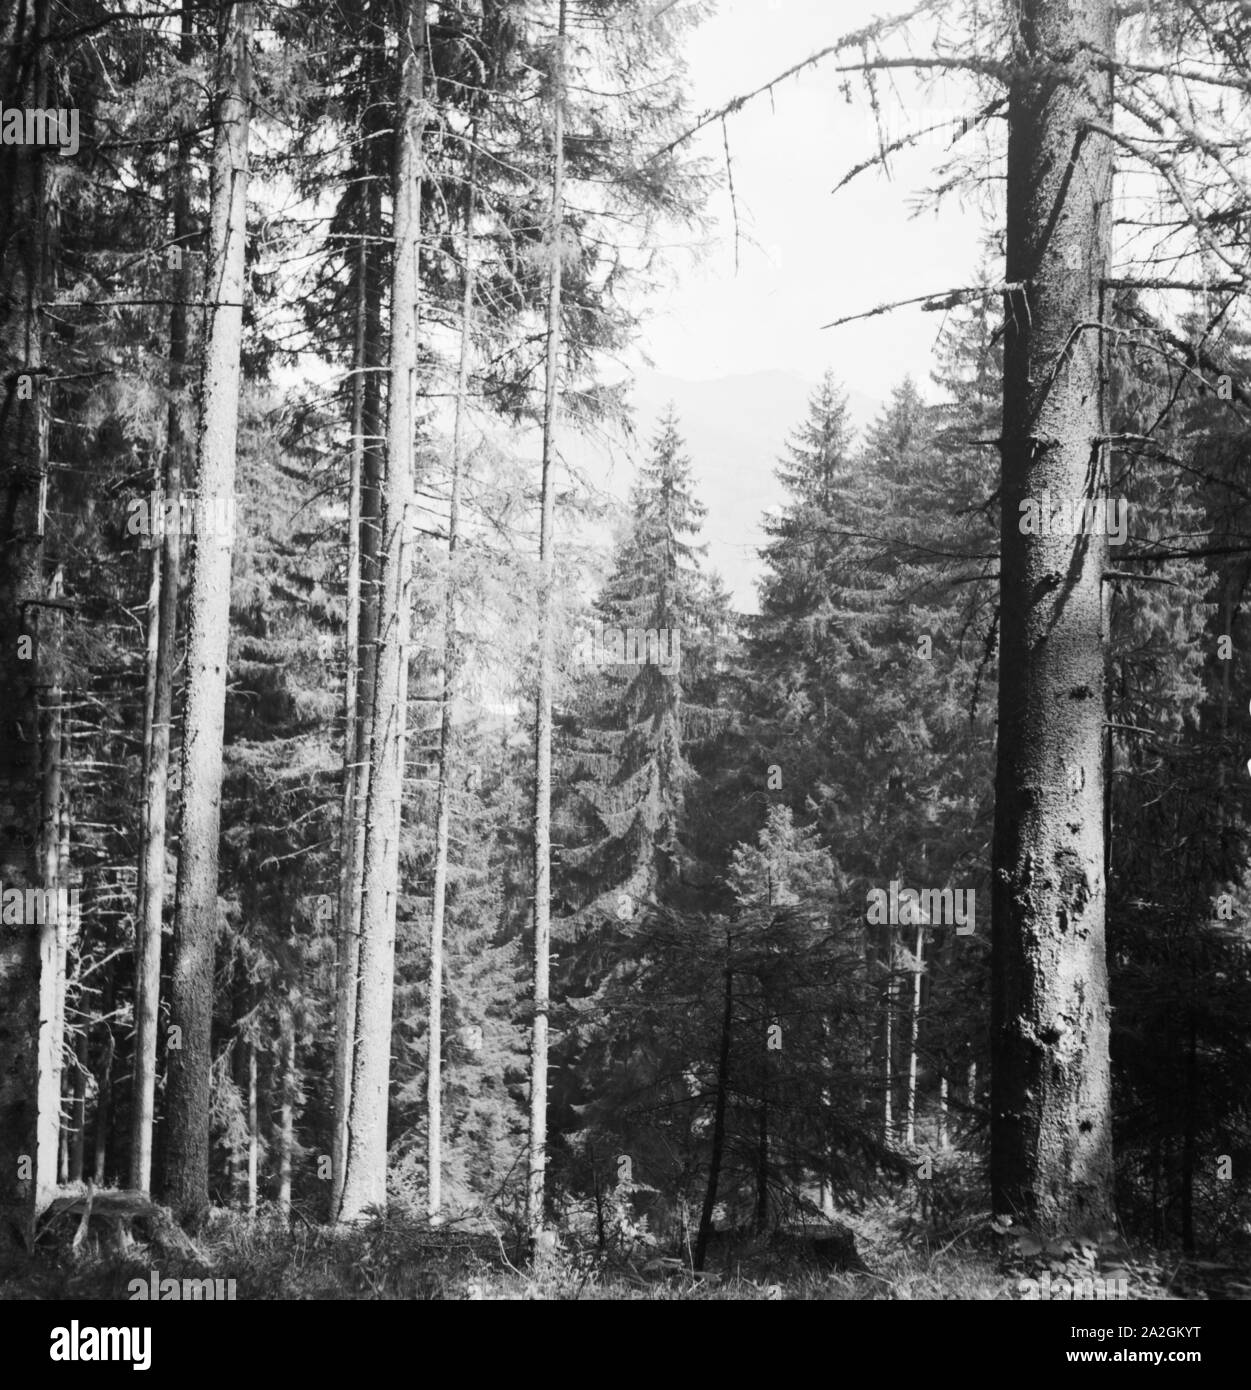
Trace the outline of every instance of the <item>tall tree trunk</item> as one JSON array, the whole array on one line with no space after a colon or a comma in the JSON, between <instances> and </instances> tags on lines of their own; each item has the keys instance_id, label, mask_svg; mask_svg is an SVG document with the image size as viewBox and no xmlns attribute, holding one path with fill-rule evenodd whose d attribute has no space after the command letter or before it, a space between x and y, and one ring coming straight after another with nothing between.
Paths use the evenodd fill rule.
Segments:
<instances>
[{"instance_id":1,"label":"tall tree trunk","mask_svg":"<svg viewBox=\"0 0 1251 1390\"><path fill-rule=\"evenodd\" d=\"M924 926L917 924L915 943L915 959L911 1005L909 1017L908 1071L905 1101L904 1132L904 1144L910 1148L915 1147L915 1127L918 1069L918 1046L923 974Z\"/></svg>"},{"instance_id":2,"label":"tall tree trunk","mask_svg":"<svg viewBox=\"0 0 1251 1390\"><path fill-rule=\"evenodd\" d=\"M768 1227L769 1205L770 1134L769 1129L770 1076L769 1055L770 1006L767 987L762 980L761 1006L763 1046L760 1065L761 1088L756 1147L756 1182L754 1228L756 1235L764 1235ZM768 899L772 903L772 890Z\"/></svg>"},{"instance_id":3,"label":"tall tree trunk","mask_svg":"<svg viewBox=\"0 0 1251 1390\"><path fill-rule=\"evenodd\" d=\"M214 948L216 939L220 805L232 546L231 528L207 523L233 508L239 404L247 197L250 81L248 48L253 24L253 5L244 3L224 7L219 23L215 144L211 172L209 243L205 291L208 303L198 438L197 516L207 524L198 525L188 604L187 687L182 758L182 810L170 1019L181 1031L181 1046L169 1052L166 1187L168 1200L183 1221L195 1227L208 1210L209 1119Z\"/></svg>"},{"instance_id":4,"label":"tall tree trunk","mask_svg":"<svg viewBox=\"0 0 1251 1390\"><path fill-rule=\"evenodd\" d=\"M144 751L145 790L142 844L139 865L139 908L136 937L135 1040L131 1126L130 1187L146 1193L151 1187L166 866L168 794L181 558L180 527L163 527L160 545L153 550L153 583L148 615L148 683L150 698L145 710ZM191 134L185 130L179 134L176 158L170 170L174 245L178 248L169 321L168 411L159 503L180 516L182 483L191 450L187 418L189 386L188 304L196 291L190 242L196 233L191 204ZM189 64L195 54L190 8L181 17L180 60Z\"/></svg>"},{"instance_id":5,"label":"tall tree trunk","mask_svg":"<svg viewBox=\"0 0 1251 1390\"><path fill-rule=\"evenodd\" d=\"M89 1043L87 1026L84 1020L79 1027L76 1039L75 1050L77 1063L73 1076L68 1172L68 1182L73 1183L81 1182L84 1174L85 1146L86 1087L89 1064Z\"/></svg>"},{"instance_id":6,"label":"tall tree trunk","mask_svg":"<svg viewBox=\"0 0 1251 1390\"><path fill-rule=\"evenodd\" d=\"M1197 1012L1199 1006L1196 992L1198 985L1194 942L1192 938L1189 944L1190 976L1187 1004L1187 1020L1183 1099L1183 1121L1180 1208L1182 1249L1185 1254L1194 1254L1196 1247L1194 1212L1194 1182L1198 1159L1198 1109L1199 1087Z\"/></svg>"},{"instance_id":7,"label":"tall tree trunk","mask_svg":"<svg viewBox=\"0 0 1251 1390\"><path fill-rule=\"evenodd\" d=\"M42 885L39 845L40 772L38 690L45 659L55 655L39 648L48 626L40 620L44 589L43 521L47 470L47 390L42 345L48 215L42 146L0 144L0 395L0 709L0 872L6 887L25 889ZM55 955L55 924L0 930L0 1254L32 1237L35 1215L56 1189L56 1144L47 1150L48 1127L42 1118L59 1107L40 1043L42 977ZM0 11L0 102L7 108L45 107L48 0L29 5L7 4Z\"/></svg>"},{"instance_id":8,"label":"tall tree trunk","mask_svg":"<svg viewBox=\"0 0 1251 1390\"><path fill-rule=\"evenodd\" d=\"M94 1138L93 1172L95 1185L99 1187L106 1185L107 1171L108 1142L112 1123L112 1072L115 1053L115 1037L109 1028L105 1036L99 1071Z\"/></svg>"},{"instance_id":9,"label":"tall tree trunk","mask_svg":"<svg viewBox=\"0 0 1251 1390\"><path fill-rule=\"evenodd\" d=\"M726 966L724 974L724 1003L717 1075L717 1085L710 1153L708 1182L702 1208L692 1267L697 1273L704 1269L717 1198L724 1147L733 1019L733 981L731 936L726 930Z\"/></svg>"},{"instance_id":10,"label":"tall tree trunk","mask_svg":"<svg viewBox=\"0 0 1251 1390\"><path fill-rule=\"evenodd\" d=\"M353 391L353 450L352 469L349 525L356 540L349 540L349 628L347 649L352 689L345 692L350 722L345 737L344 821L341 845L334 1066L331 1215L340 1209L346 1165L348 1126L355 1045L366 815L370 781L372 719L377 648L379 587L378 565L381 492L385 461L382 408L382 370L385 358L382 327L382 308L385 286L380 250L382 238L382 124L387 118L383 100L370 100L364 118L366 171L358 264L357 334ZM366 33L365 81L377 86L382 27Z\"/></svg>"},{"instance_id":11,"label":"tall tree trunk","mask_svg":"<svg viewBox=\"0 0 1251 1390\"><path fill-rule=\"evenodd\" d=\"M1096 56L1114 50L1112 0L1022 0L1009 107L1005 321L998 752L993 860L991 1177L994 1208L1048 1232L1106 1223L1111 1216L1111 1154L1104 862L1104 749L1105 627L1102 589L1107 535L1025 534L1022 505L1100 497L1107 487L1102 288L1109 257L1112 178L1112 81Z\"/></svg>"},{"instance_id":12,"label":"tall tree trunk","mask_svg":"<svg viewBox=\"0 0 1251 1390\"><path fill-rule=\"evenodd\" d=\"M259 1175L258 1073L257 1047L254 1041L249 1041L248 1046L247 1096L248 1135L247 1170L247 1210L249 1217L255 1218L257 1212Z\"/></svg>"},{"instance_id":13,"label":"tall tree trunk","mask_svg":"<svg viewBox=\"0 0 1251 1390\"><path fill-rule=\"evenodd\" d=\"M1154 1128L1151 1140L1151 1207L1152 1241L1157 1247L1164 1244L1164 1211L1161 1199L1161 1191L1163 1175L1163 1158L1161 1136L1158 1126Z\"/></svg>"},{"instance_id":14,"label":"tall tree trunk","mask_svg":"<svg viewBox=\"0 0 1251 1390\"><path fill-rule=\"evenodd\" d=\"M459 529L464 417L470 369L474 299L474 219L477 125L470 130L471 152L468 163L463 264L462 321L452 439L446 591L444 609L444 650L439 674L440 696L439 760L429 982L427 1103L428 1215L435 1218L441 1206L442 1127L441 1118L442 1071L441 1062L443 965L450 829L450 783L455 689L459 655L456 600L456 557Z\"/></svg>"},{"instance_id":15,"label":"tall tree trunk","mask_svg":"<svg viewBox=\"0 0 1251 1390\"><path fill-rule=\"evenodd\" d=\"M277 1140L277 1158L278 1180L277 1203L279 1212L285 1217L289 1215L291 1209L296 1078L296 1033L294 1009L288 1004L281 1016L280 1075L281 1098Z\"/></svg>"},{"instance_id":16,"label":"tall tree trunk","mask_svg":"<svg viewBox=\"0 0 1251 1390\"><path fill-rule=\"evenodd\" d=\"M49 668L45 673L49 681L42 713L40 747L42 766L41 851L41 879L48 892L51 921L42 933L40 1032L41 1074L56 1102L40 1112L40 1142L49 1174L57 1169L60 1147L67 941L69 928L66 865L62 863L63 801L62 765L64 730L62 711L63 693L58 670ZM60 611L52 609L45 625L45 640L59 653L63 644L64 620ZM48 598L55 603L63 597L63 569L58 565L48 585Z\"/></svg>"},{"instance_id":17,"label":"tall tree trunk","mask_svg":"<svg viewBox=\"0 0 1251 1390\"><path fill-rule=\"evenodd\" d=\"M553 662L551 651L551 590L553 578L554 485L552 475L558 395L562 269L566 0L559 0L556 46L553 63L552 176L544 409L542 434L540 552L534 804L534 981L530 1071L530 1104L526 1222L531 1241L536 1241L544 1221L547 1125L548 1021L550 1002L550 848Z\"/></svg>"},{"instance_id":18,"label":"tall tree trunk","mask_svg":"<svg viewBox=\"0 0 1251 1390\"><path fill-rule=\"evenodd\" d=\"M95 1122L93 1164L94 1182L97 1187L106 1185L109 1141L112 1125L112 1079L116 1045L111 1024L108 1020L113 1008L115 993L114 969L112 963L104 966L101 988L101 1011L105 1019L97 1078L97 1098Z\"/></svg>"},{"instance_id":19,"label":"tall tree trunk","mask_svg":"<svg viewBox=\"0 0 1251 1390\"><path fill-rule=\"evenodd\" d=\"M894 953L892 929L888 924L886 929L887 935L886 960L887 976L883 997L883 1055L882 1059L883 1075L883 1142L889 1145L895 1140L894 1091L894 1031L893 1022L895 989L894 966Z\"/></svg>"},{"instance_id":20,"label":"tall tree trunk","mask_svg":"<svg viewBox=\"0 0 1251 1390\"><path fill-rule=\"evenodd\" d=\"M769 1210L769 1098L766 1060L766 1071L761 1099L758 1125L756 1163L756 1184L754 1226L757 1235L763 1235L767 1231Z\"/></svg>"},{"instance_id":21,"label":"tall tree trunk","mask_svg":"<svg viewBox=\"0 0 1251 1390\"><path fill-rule=\"evenodd\" d=\"M385 1207L392 1007L408 683L408 655L411 600L411 526L421 281L419 261L425 113L426 0L406 0L401 41L402 60L395 166L394 225L391 319L391 368L388 407L388 463L382 493L379 612L370 777L365 835L356 1026L344 1186L337 1218L358 1221L370 1206Z\"/></svg>"},{"instance_id":22,"label":"tall tree trunk","mask_svg":"<svg viewBox=\"0 0 1251 1390\"><path fill-rule=\"evenodd\" d=\"M61 1102L63 1119L60 1129L57 1166L58 1184L64 1187L69 1181L69 1150L71 1105L67 1105L67 1099L72 1103L72 1093L67 1095L66 1086L71 1083L63 1072Z\"/></svg>"},{"instance_id":23,"label":"tall tree trunk","mask_svg":"<svg viewBox=\"0 0 1251 1390\"><path fill-rule=\"evenodd\" d=\"M359 964L359 882L356 855L359 787L363 781L358 742L361 576L361 505L365 451L364 424L364 398L368 249L362 229L358 263L357 331L352 392L353 443L349 485L348 548L346 612L343 775L336 973L332 1164L333 1186L331 1209L335 1211L342 1187L347 1138L347 1125L356 1013L357 975Z\"/></svg>"},{"instance_id":24,"label":"tall tree trunk","mask_svg":"<svg viewBox=\"0 0 1251 1390\"><path fill-rule=\"evenodd\" d=\"M70 865L71 819L68 790L63 783L59 795L58 831L59 835L58 881L58 902L67 914L63 941L57 942L59 955L56 1035L61 1041L60 1072L59 1088L61 1093L60 1134L58 1161L58 1176L61 1183L67 1182L69 1177L69 1130L73 1091L67 1091L67 1070L65 1062L70 1047L67 1022L68 1012L68 966L70 949L77 950L81 926L80 907L73 895L75 878ZM70 754L68 721L61 719L61 766L68 766Z\"/></svg>"},{"instance_id":25,"label":"tall tree trunk","mask_svg":"<svg viewBox=\"0 0 1251 1390\"><path fill-rule=\"evenodd\" d=\"M867 923L861 923L861 939L862 993L865 1003L860 1015L861 1049L864 1083L861 1087L862 1107L866 1125L876 1121L873 1079L881 1010L879 993L874 988L877 948L873 933Z\"/></svg>"},{"instance_id":26,"label":"tall tree trunk","mask_svg":"<svg viewBox=\"0 0 1251 1390\"><path fill-rule=\"evenodd\" d=\"M829 1116L832 1110L832 1096L829 1086L822 1086L820 1094L822 1166L819 1175L819 1205L822 1215L828 1220L833 1220L835 1213L834 1193L831 1177L833 1166L833 1150L829 1140ZM830 1051L831 1024L828 1017L822 1017L820 1029L822 1042L821 1053L822 1068L826 1075L833 1074L833 1061Z\"/></svg>"}]
</instances>

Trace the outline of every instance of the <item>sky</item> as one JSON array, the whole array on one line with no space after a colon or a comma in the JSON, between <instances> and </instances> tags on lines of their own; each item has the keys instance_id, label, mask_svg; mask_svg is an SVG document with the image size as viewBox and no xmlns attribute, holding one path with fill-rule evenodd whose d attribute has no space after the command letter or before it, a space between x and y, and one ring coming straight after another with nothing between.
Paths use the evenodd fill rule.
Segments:
<instances>
[{"instance_id":1,"label":"sky","mask_svg":"<svg viewBox=\"0 0 1251 1390\"><path fill-rule=\"evenodd\" d=\"M971 283L983 232L983 217L952 203L914 218L914 197L931 176L941 153L929 147L895 157L892 181L873 170L832 196L838 178L873 149L871 116L860 82L853 83L851 106L838 91L842 78L828 72L828 64L787 82L728 118L728 137L742 238L736 274L734 220L727 190L714 198L708 249L700 264L676 252L672 287L656 299L642 344L661 373L698 380L769 370L793 371L814 382L830 367L850 389L881 400L906 371L926 384L932 346L942 315L910 309L840 328L821 330L828 321L891 301ZM693 109L702 112L756 86L878 14L907 8L902 0L884 6L881 0L720 0L717 14L685 37ZM924 96L907 76L896 79L902 100L884 95L891 137L929 124L937 115L966 109L970 98L953 79ZM721 125L717 123L697 137L696 149L725 167Z\"/></svg>"}]
</instances>

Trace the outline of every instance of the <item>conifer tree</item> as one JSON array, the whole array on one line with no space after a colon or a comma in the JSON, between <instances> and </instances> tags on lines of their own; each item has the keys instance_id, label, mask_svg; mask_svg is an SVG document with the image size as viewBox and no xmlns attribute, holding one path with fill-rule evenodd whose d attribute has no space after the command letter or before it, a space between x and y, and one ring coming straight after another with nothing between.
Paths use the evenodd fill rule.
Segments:
<instances>
[{"instance_id":1,"label":"conifer tree","mask_svg":"<svg viewBox=\"0 0 1251 1390\"><path fill-rule=\"evenodd\" d=\"M214 963L218 910L218 839L229 612L232 527L220 521L233 515L242 332L247 195L252 5L227 6L219 16L216 112L206 286L209 302L197 451L197 493L201 516L214 522L198 526L188 606L188 684L182 762L183 807L175 929L171 1026L180 1029L180 1046L170 1052L166 1193L182 1218L196 1225L208 1211L208 1134Z\"/></svg>"},{"instance_id":2,"label":"conifer tree","mask_svg":"<svg viewBox=\"0 0 1251 1390\"><path fill-rule=\"evenodd\" d=\"M0 754L0 809L4 830L3 872L6 883L22 889L45 886L39 857L40 757L39 687L54 653L41 647L52 630L44 618L43 486L47 477L48 367L45 361L43 303L49 281L47 154L39 146L5 144L0 151L6 196L0 225L0 455L4 496L0 569L0 636L5 654L0 678L7 728ZM6 1249L32 1234L36 1209L55 1183L59 1082L55 1090L41 1019L47 1019L55 985L55 927L6 926L0 939L0 1243ZM47 8L7 4L0 13L0 96L6 109L48 106Z\"/></svg>"},{"instance_id":3,"label":"conifer tree","mask_svg":"<svg viewBox=\"0 0 1251 1390\"><path fill-rule=\"evenodd\" d=\"M619 543L614 568L594 608L594 620L579 649L574 700L562 726L562 750L570 792L562 803L562 893L581 916L611 921L627 918L643 903L664 900L681 882L690 857L681 840L685 797L691 773L683 748L688 717L682 694L708 659L709 588L697 564L705 548L696 544L705 509L693 495L690 468L672 411L661 423L634 487L629 530Z\"/></svg>"},{"instance_id":4,"label":"conifer tree","mask_svg":"<svg viewBox=\"0 0 1251 1390\"><path fill-rule=\"evenodd\" d=\"M1113 83L1090 54L1115 51L1114 7L1102 0L1077 10L1038 0L1026 0L1014 40L1014 70L1009 89L1006 248L1005 304L999 711L993 863L992 1034L992 1185L995 1210L1054 1231L1107 1223L1112 1207L1111 1103L1109 1093L1104 840L1105 600L1106 534L1027 534L1022 506L1106 496L1108 477L1101 335L1086 326L1100 321L1111 245Z\"/></svg>"},{"instance_id":5,"label":"conifer tree","mask_svg":"<svg viewBox=\"0 0 1251 1390\"><path fill-rule=\"evenodd\" d=\"M420 262L423 149L426 122L427 12L425 0L408 0L403 11L394 177L394 252L392 270L387 472L381 495L378 652L373 694L371 771L366 819L359 972L347 1148L338 1220L359 1220L369 1206L385 1207L393 980L408 701L414 466L419 323L422 286Z\"/></svg>"},{"instance_id":6,"label":"conifer tree","mask_svg":"<svg viewBox=\"0 0 1251 1390\"><path fill-rule=\"evenodd\" d=\"M152 583L149 599L147 673L149 691L144 734L145 779L141 853L137 894L135 1013L130 1186L147 1192L151 1182L158 1039L162 928L165 900L169 779L181 561L181 527L166 527L152 554ZM184 482L190 473L189 374L189 304L196 292L193 251L191 140L185 115L168 173L173 241L167 260L174 265L174 300L169 313L169 402L159 487L153 487L153 498L176 514L181 513ZM185 9L180 24L179 61L187 65L195 55L191 13Z\"/></svg>"}]
</instances>

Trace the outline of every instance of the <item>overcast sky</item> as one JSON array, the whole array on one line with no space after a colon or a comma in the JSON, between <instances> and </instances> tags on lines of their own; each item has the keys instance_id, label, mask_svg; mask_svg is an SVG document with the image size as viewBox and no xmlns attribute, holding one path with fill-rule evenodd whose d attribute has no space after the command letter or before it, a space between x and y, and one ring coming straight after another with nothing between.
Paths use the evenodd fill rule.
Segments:
<instances>
[{"instance_id":1,"label":"overcast sky","mask_svg":"<svg viewBox=\"0 0 1251 1390\"><path fill-rule=\"evenodd\" d=\"M748 105L728 121L736 197L743 230L755 244L741 242L737 275L730 199L724 192L715 200L713 238L706 260L694 268L683 256L676 257L677 284L658 301L644 343L660 372L697 380L769 369L792 370L813 381L829 367L853 390L881 399L906 370L926 384L933 341L942 316L913 309L837 329L820 330L823 323L883 302L966 284L976 263L984 224L977 210L946 204L940 213L912 217L912 204L941 156L931 147L896 157L893 182L874 170L832 196L838 177L872 150L871 121L861 83L854 81L852 106L839 91L841 78L819 67ZM879 14L904 8L897 0L720 0L717 14L686 38L694 109L717 108ZM904 103L885 96L891 136L931 123L925 108L966 109L971 99L955 80L924 94L906 77L898 79ZM717 123L698 137L698 151L724 162L721 127Z\"/></svg>"}]
</instances>

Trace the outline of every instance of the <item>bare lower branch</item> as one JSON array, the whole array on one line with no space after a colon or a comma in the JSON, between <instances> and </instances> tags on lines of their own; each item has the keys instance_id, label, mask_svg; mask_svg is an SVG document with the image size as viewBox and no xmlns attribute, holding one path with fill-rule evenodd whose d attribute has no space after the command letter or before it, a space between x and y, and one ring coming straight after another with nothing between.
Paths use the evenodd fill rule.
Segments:
<instances>
[{"instance_id":1,"label":"bare lower branch","mask_svg":"<svg viewBox=\"0 0 1251 1390\"><path fill-rule=\"evenodd\" d=\"M1245 279L1230 281L1185 281L1165 279L1147 279L1109 278L1102 281L1104 288L1120 290L1173 290L1196 293L1240 292L1248 288L1249 282Z\"/></svg>"},{"instance_id":2,"label":"bare lower branch","mask_svg":"<svg viewBox=\"0 0 1251 1390\"><path fill-rule=\"evenodd\" d=\"M942 8L946 0L925 0L902 16L876 20L868 26L843 36L834 43L805 58L749 92L739 95L721 107L704 113L691 127L652 154L644 162L649 163L668 154L706 127L738 111L754 99L772 92L778 85L846 49L866 46L886 34L901 28L914 19ZM866 72L891 69L936 69L968 71L1003 78L1005 71L1004 65L983 58L929 55L924 57L880 58L836 66L826 70L838 73Z\"/></svg>"},{"instance_id":3,"label":"bare lower branch","mask_svg":"<svg viewBox=\"0 0 1251 1390\"><path fill-rule=\"evenodd\" d=\"M1001 293L1020 292L1025 288L1024 282L1009 282L1000 285L964 287L941 292L916 296L880 305L872 309L839 318L821 326L823 330L840 326L847 323L880 315L898 308L921 304L924 312L944 312L960 306L972 299L978 299Z\"/></svg>"}]
</instances>

